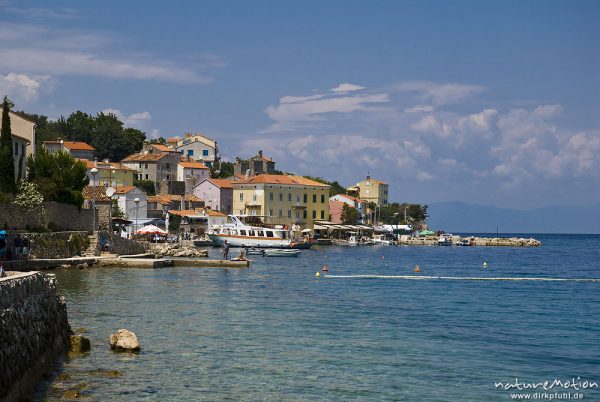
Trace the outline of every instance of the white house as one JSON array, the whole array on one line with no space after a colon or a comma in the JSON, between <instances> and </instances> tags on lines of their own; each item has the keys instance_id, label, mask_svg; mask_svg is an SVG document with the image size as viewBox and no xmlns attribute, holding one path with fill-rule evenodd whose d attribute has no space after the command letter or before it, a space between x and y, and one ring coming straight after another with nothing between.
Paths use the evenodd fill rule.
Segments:
<instances>
[{"instance_id":1,"label":"white house","mask_svg":"<svg viewBox=\"0 0 600 402\"><path fill-rule=\"evenodd\" d=\"M130 220L138 220L147 218L147 194L142 190L134 186L123 186L119 187L116 187L116 191L112 198L117 200L117 205L119 206L120 210L124 212L126 218Z\"/></svg>"},{"instance_id":2,"label":"white house","mask_svg":"<svg viewBox=\"0 0 600 402\"><path fill-rule=\"evenodd\" d=\"M328 198L332 201L342 202L352 207L356 208L359 214L360 218L359 223L365 223L366 219L367 202L353 196L344 194L338 194Z\"/></svg>"},{"instance_id":3,"label":"white house","mask_svg":"<svg viewBox=\"0 0 600 402\"><path fill-rule=\"evenodd\" d=\"M176 150L184 156L190 157L205 164L206 166L210 168L217 158L218 150L217 142L201 134L186 133L184 138L177 141Z\"/></svg>"},{"instance_id":4,"label":"white house","mask_svg":"<svg viewBox=\"0 0 600 402\"><path fill-rule=\"evenodd\" d=\"M228 214L232 214L233 200L233 181L226 179L220 179L206 178L195 185L193 189L193 194L206 202L204 204L214 210L223 212Z\"/></svg>"},{"instance_id":5,"label":"white house","mask_svg":"<svg viewBox=\"0 0 600 402\"><path fill-rule=\"evenodd\" d=\"M198 183L205 179L210 177L210 169L201 162L182 162L184 161L178 163L177 170L177 181L185 181L185 193L187 194L192 193L194 186Z\"/></svg>"},{"instance_id":6,"label":"white house","mask_svg":"<svg viewBox=\"0 0 600 402\"><path fill-rule=\"evenodd\" d=\"M94 160L95 153L95 149L87 143L81 142L65 141L60 139L53 141L44 141L43 146L51 153L64 152L69 153L75 158L90 160Z\"/></svg>"},{"instance_id":7,"label":"white house","mask_svg":"<svg viewBox=\"0 0 600 402\"><path fill-rule=\"evenodd\" d=\"M10 111L9 116L11 124L11 134L18 137L26 141L25 154L25 159L29 156L35 153L35 130L36 126L35 122L16 112ZM1 118L0 120L0 128L2 127ZM0 106L0 114L3 110Z\"/></svg>"}]
</instances>

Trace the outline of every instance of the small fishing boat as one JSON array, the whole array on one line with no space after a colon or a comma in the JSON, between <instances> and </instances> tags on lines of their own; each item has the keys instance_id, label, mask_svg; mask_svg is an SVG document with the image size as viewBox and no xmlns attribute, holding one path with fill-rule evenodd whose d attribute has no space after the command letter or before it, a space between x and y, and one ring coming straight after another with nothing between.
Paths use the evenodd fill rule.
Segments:
<instances>
[{"instance_id":1,"label":"small fishing boat","mask_svg":"<svg viewBox=\"0 0 600 402\"><path fill-rule=\"evenodd\" d=\"M375 245L393 245L394 243L394 241L386 238L386 235L382 234L380 235L374 235L372 240Z\"/></svg>"},{"instance_id":2,"label":"small fishing boat","mask_svg":"<svg viewBox=\"0 0 600 402\"><path fill-rule=\"evenodd\" d=\"M440 246L451 246L452 244L452 240L451 235L447 234L443 234L438 238L437 243L437 245Z\"/></svg>"},{"instance_id":3,"label":"small fishing boat","mask_svg":"<svg viewBox=\"0 0 600 402\"><path fill-rule=\"evenodd\" d=\"M297 257L301 254L301 250L293 249L267 249L263 252L265 252L265 256L270 257Z\"/></svg>"},{"instance_id":4,"label":"small fishing boat","mask_svg":"<svg viewBox=\"0 0 600 402\"><path fill-rule=\"evenodd\" d=\"M247 249L246 250L246 255L263 255L265 254L265 250L257 248L249 248Z\"/></svg>"}]
</instances>

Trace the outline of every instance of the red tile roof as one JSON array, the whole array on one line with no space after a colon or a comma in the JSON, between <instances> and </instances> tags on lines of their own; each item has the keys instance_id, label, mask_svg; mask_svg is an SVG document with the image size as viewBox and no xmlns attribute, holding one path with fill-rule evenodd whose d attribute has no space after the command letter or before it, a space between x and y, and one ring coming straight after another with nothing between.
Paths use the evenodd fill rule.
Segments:
<instances>
[{"instance_id":1,"label":"red tile roof","mask_svg":"<svg viewBox=\"0 0 600 402\"><path fill-rule=\"evenodd\" d=\"M86 143L82 142L63 141L62 144L64 147L70 150L88 150L95 151L95 148ZM59 141L45 141L44 144L48 144L59 145L62 143Z\"/></svg>"},{"instance_id":2,"label":"red tile roof","mask_svg":"<svg viewBox=\"0 0 600 402\"><path fill-rule=\"evenodd\" d=\"M202 209L190 210L169 210L168 213L171 214L182 216L200 216L204 214L210 216L217 216L226 217L227 215L218 211L213 210L209 208L200 208Z\"/></svg>"},{"instance_id":3,"label":"red tile roof","mask_svg":"<svg viewBox=\"0 0 600 402\"><path fill-rule=\"evenodd\" d=\"M210 169L207 166L202 163L198 162L179 162L179 165L183 167L184 168L206 169Z\"/></svg>"},{"instance_id":4,"label":"red tile roof","mask_svg":"<svg viewBox=\"0 0 600 402\"><path fill-rule=\"evenodd\" d=\"M176 150L168 146L161 144L151 144L153 148L154 148L162 152L177 152Z\"/></svg>"},{"instance_id":5,"label":"red tile roof","mask_svg":"<svg viewBox=\"0 0 600 402\"><path fill-rule=\"evenodd\" d=\"M301 176L283 175L279 175L261 174L242 181L234 182L234 184L256 184L260 183L265 184L272 184L295 185L312 186L325 187L329 187L329 185L311 180Z\"/></svg>"},{"instance_id":6,"label":"red tile roof","mask_svg":"<svg viewBox=\"0 0 600 402\"><path fill-rule=\"evenodd\" d=\"M115 188L116 192L114 193L119 194L124 194L128 193L133 190L137 188L138 187L132 186L118 186Z\"/></svg>"},{"instance_id":7,"label":"red tile roof","mask_svg":"<svg viewBox=\"0 0 600 402\"><path fill-rule=\"evenodd\" d=\"M209 181L218 187L223 188L233 188L233 183L235 183L231 180L225 179L216 179L210 178Z\"/></svg>"},{"instance_id":8,"label":"red tile roof","mask_svg":"<svg viewBox=\"0 0 600 402\"><path fill-rule=\"evenodd\" d=\"M166 156L168 154L162 153L158 154L133 154L128 156L120 162L148 162L157 161Z\"/></svg>"}]
</instances>

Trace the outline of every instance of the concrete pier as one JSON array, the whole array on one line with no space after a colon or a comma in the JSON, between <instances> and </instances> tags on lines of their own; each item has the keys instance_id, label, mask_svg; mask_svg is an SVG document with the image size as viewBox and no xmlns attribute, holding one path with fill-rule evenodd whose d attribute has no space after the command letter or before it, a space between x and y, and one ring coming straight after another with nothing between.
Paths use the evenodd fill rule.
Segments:
<instances>
[{"instance_id":1,"label":"concrete pier","mask_svg":"<svg viewBox=\"0 0 600 402\"><path fill-rule=\"evenodd\" d=\"M98 257L72 257L70 258L48 259L40 259L18 260L6 261L2 262L5 271L14 271L25 272L56 268L66 265L77 266L75 265L84 264L91 265L95 263Z\"/></svg>"}]
</instances>

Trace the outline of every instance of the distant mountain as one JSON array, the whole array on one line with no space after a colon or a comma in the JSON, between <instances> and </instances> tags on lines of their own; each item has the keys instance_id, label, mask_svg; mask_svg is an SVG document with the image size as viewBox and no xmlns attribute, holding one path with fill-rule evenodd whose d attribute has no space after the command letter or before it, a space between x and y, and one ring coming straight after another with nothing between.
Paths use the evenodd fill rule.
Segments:
<instances>
[{"instance_id":1,"label":"distant mountain","mask_svg":"<svg viewBox=\"0 0 600 402\"><path fill-rule=\"evenodd\" d=\"M447 232L495 233L498 226L500 232L507 233L600 233L600 204L587 207L565 207L555 206L538 208L527 210L509 209L483 205L477 205L459 202L429 203L428 213L429 217L427 223L432 230L443 230Z\"/></svg>"}]
</instances>

